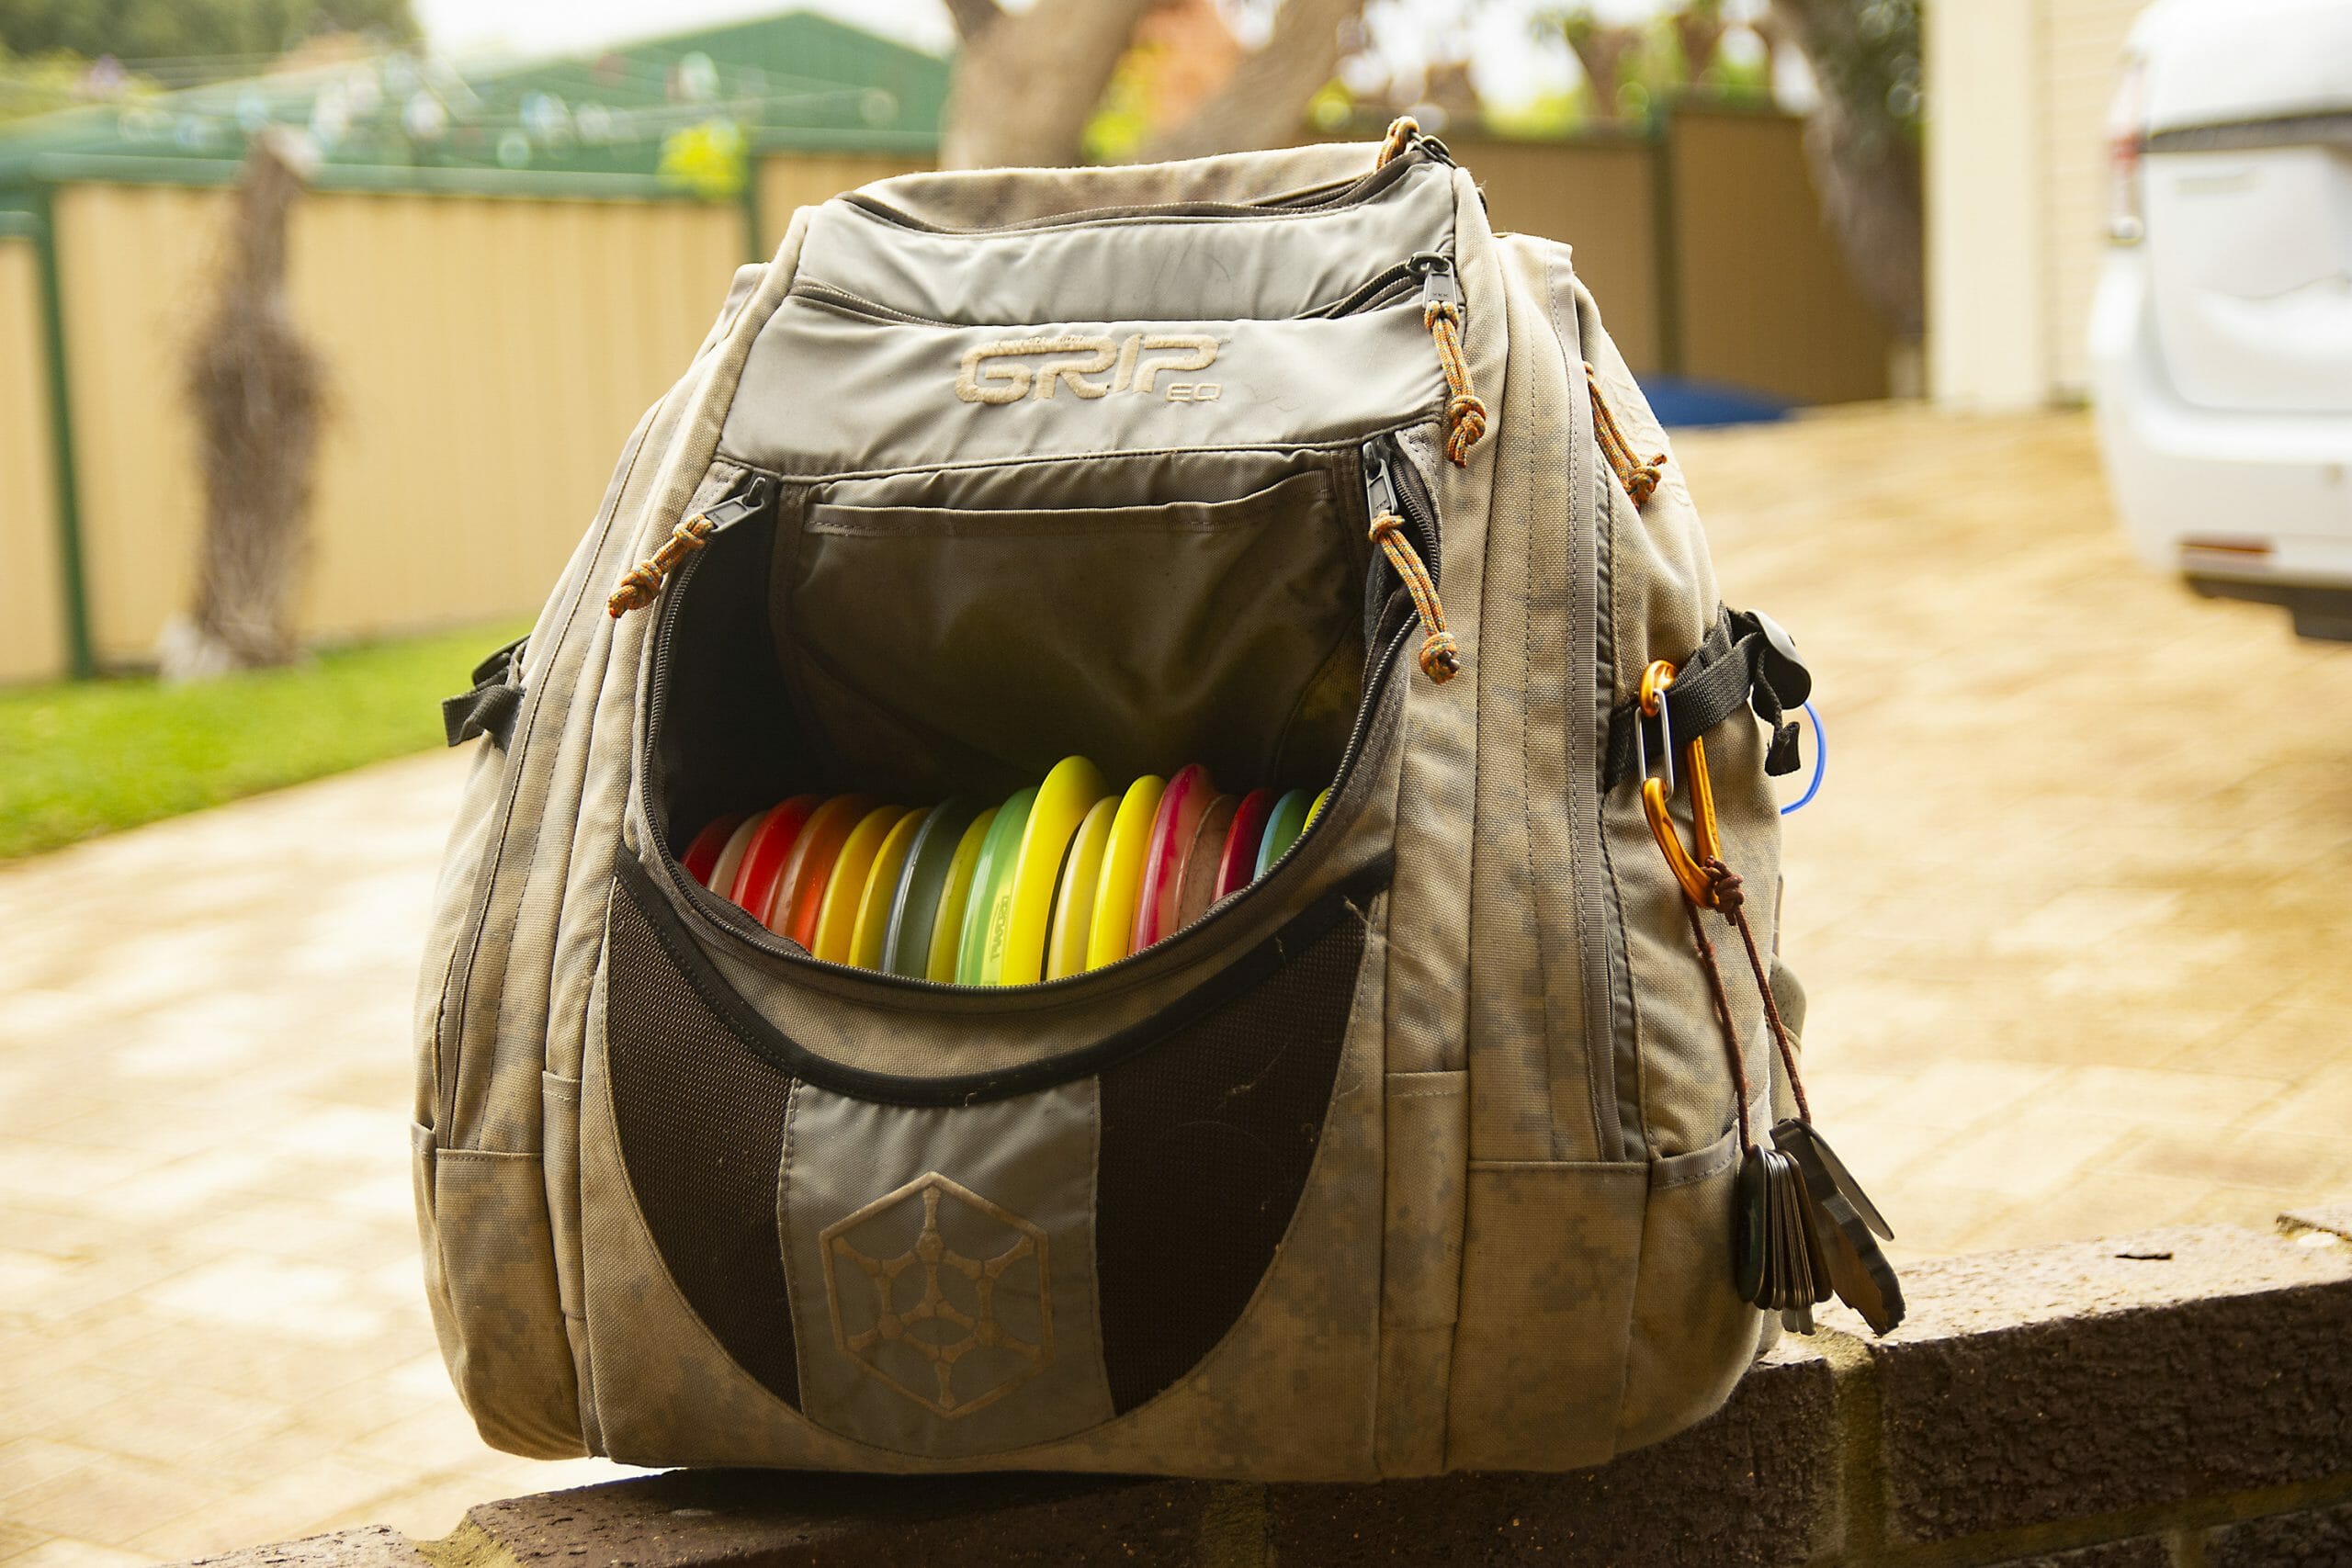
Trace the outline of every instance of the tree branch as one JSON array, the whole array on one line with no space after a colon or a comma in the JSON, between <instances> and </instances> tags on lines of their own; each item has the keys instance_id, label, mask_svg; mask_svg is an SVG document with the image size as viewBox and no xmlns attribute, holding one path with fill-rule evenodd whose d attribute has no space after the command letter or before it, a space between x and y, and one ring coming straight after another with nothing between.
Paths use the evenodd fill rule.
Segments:
<instances>
[{"instance_id":1,"label":"tree branch","mask_svg":"<svg viewBox=\"0 0 2352 1568\"><path fill-rule=\"evenodd\" d=\"M959 37L967 42L979 37L1005 15L996 0L944 0Z\"/></svg>"},{"instance_id":2,"label":"tree branch","mask_svg":"<svg viewBox=\"0 0 2352 1568\"><path fill-rule=\"evenodd\" d=\"M1068 166L1080 163L1083 134L1141 17L1155 0L1038 0L1023 11L1002 13L967 42L957 58L945 112L940 158L943 168L966 168L1015 165Z\"/></svg>"},{"instance_id":3,"label":"tree branch","mask_svg":"<svg viewBox=\"0 0 2352 1568\"><path fill-rule=\"evenodd\" d=\"M1364 0L1283 0L1265 44L1240 62L1230 80L1182 123L1165 130L1148 143L1142 157L1155 161L1291 144L1298 139L1307 101L1330 79L1340 60L1341 27L1360 15Z\"/></svg>"}]
</instances>

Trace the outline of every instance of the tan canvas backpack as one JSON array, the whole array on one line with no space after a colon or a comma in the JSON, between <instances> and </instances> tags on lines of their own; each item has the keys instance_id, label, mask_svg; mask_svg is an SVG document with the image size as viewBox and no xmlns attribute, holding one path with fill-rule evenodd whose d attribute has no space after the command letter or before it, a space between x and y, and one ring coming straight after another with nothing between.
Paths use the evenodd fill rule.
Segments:
<instances>
[{"instance_id":1,"label":"tan canvas backpack","mask_svg":"<svg viewBox=\"0 0 2352 1568\"><path fill-rule=\"evenodd\" d=\"M799 212L773 262L744 269L695 360L631 435L600 510L526 643L492 658L449 711L452 741L485 732L442 874L416 1016L415 1176L430 1299L452 1378L487 1438L519 1454L882 1472L1043 1469L1306 1480L1584 1466L1668 1436L1719 1405L1796 1300L1758 1276L1854 1266L1835 1226L1781 1233L1780 1188L1755 1175L1790 1096L1803 997L1776 955L1779 827L1766 761L1788 762L1805 675L1775 626L1724 610L1686 485L1561 243L1491 232L1474 177L1404 121L1387 140L1151 166L906 175ZM1080 753L1114 784L1198 763L1227 787L1329 791L1309 826L1239 889L1131 955L1035 984L959 985L815 957L795 910L748 911L681 862L711 828L789 797L999 801ZM1731 913L1741 913L1789 1040L1778 1040ZM1814 1161L1813 1220L1842 1201Z\"/></svg>"}]
</instances>

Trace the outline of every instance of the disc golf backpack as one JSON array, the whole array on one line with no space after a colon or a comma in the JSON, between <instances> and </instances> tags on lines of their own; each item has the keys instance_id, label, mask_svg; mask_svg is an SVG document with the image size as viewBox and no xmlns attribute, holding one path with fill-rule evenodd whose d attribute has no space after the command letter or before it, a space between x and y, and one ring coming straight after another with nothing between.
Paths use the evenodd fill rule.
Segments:
<instances>
[{"instance_id":1,"label":"disc golf backpack","mask_svg":"<svg viewBox=\"0 0 2352 1568\"><path fill-rule=\"evenodd\" d=\"M908 175L800 211L771 263L744 268L693 364L631 434L596 516L527 640L492 657L447 710L452 743L483 735L437 890L418 1008L414 1170L429 1294L450 1374L486 1439L517 1454L874 1472L1035 1469L1307 1480L1585 1466L1668 1436L1715 1409L1769 1340L1826 1295L1830 1270L1883 1272L1801 1128L1792 1078L1804 1000L1775 954L1780 822L1767 769L1788 771L1806 676L1778 627L1723 608L1690 494L1562 243L1491 231L1476 183L1407 121L1386 140L1149 166Z\"/></svg>"}]
</instances>

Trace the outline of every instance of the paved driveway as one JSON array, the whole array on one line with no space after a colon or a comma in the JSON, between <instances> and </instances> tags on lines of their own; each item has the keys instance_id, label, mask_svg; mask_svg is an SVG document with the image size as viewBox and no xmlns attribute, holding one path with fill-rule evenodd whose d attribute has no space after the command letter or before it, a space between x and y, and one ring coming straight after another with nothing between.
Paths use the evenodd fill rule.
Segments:
<instances>
[{"instance_id":1,"label":"paved driveway","mask_svg":"<svg viewBox=\"0 0 2352 1568\"><path fill-rule=\"evenodd\" d=\"M1809 1052L1820 1118L1917 1251L1957 1250L2204 1218L2260 1224L2290 1201L2352 1192L2352 653L2295 645L2277 614L2194 602L2130 562L2111 525L2081 417L1973 420L1880 411L1688 440L1683 448L1733 602L1766 606L1795 631L1817 670L1834 750L1827 791L1792 824L1788 948L1814 995ZM406 1163L407 1007L425 897L461 760L402 761L0 870L0 1558L8 1567L175 1558L365 1520L439 1535L475 1500L616 1473L595 1461L547 1465L494 1455L475 1438L447 1390L419 1295Z\"/></svg>"}]
</instances>

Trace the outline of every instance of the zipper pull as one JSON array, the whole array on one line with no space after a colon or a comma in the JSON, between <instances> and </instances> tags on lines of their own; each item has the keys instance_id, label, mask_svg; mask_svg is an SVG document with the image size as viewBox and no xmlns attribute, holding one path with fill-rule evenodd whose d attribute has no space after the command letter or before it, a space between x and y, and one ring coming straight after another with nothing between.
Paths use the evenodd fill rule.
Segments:
<instances>
[{"instance_id":1,"label":"zipper pull","mask_svg":"<svg viewBox=\"0 0 2352 1568\"><path fill-rule=\"evenodd\" d=\"M1415 254L1411 264L1421 279L1424 326L1430 332L1449 392L1445 412L1447 457L1457 467L1466 467L1469 450L1485 435L1489 416L1486 404L1476 396L1462 349L1463 310L1459 281L1453 258L1438 252Z\"/></svg>"},{"instance_id":2,"label":"zipper pull","mask_svg":"<svg viewBox=\"0 0 2352 1568\"><path fill-rule=\"evenodd\" d=\"M1441 140L1422 130L1416 120L1408 116L1400 116L1392 121L1385 131L1374 167L1382 168L1408 151L1418 149L1434 161L1449 167L1457 166L1450 151Z\"/></svg>"},{"instance_id":3,"label":"zipper pull","mask_svg":"<svg viewBox=\"0 0 2352 1568\"><path fill-rule=\"evenodd\" d=\"M767 481L764 476L753 476L747 486L676 525L671 536L652 556L628 572L607 600L608 615L616 618L650 604L659 592L663 581L687 556L703 547L713 536L763 509L767 498Z\"/></svg>"},{"instance_id":4,"label":"zipper pull","mask_svg":"<svg viewBox=\"0 0 2352 1568\"><path fill-rule=\"evenodd\" d=\"M1451 680L1462 668L1457 641L1446 627L1443 607L1436 587L1405 530L1397 486L1384 440L1364 443L1362 451L1368 506L1371 515L1369 536L1379 546L1408 592L1426 633L1417 657L1425 674L1437 685Z\"/></svg>"}]
</instances>

